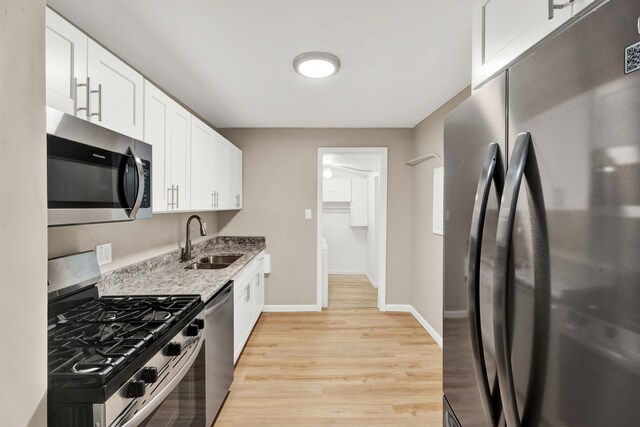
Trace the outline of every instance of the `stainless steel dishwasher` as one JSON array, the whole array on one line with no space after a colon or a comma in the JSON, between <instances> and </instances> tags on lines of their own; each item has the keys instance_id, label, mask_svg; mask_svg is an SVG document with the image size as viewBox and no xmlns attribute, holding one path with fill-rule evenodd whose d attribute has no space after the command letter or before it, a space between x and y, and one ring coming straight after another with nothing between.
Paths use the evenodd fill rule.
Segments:
<instances>
[{"instance_id":1,"label":"stainless steel dishwasher","mask_svg":"<svg viewBox=\"0 0 640 427\"><path fill-rule=\"evenodd\" d=\"M205 341L206 371L206 427L211 426L223 403L233 381L234 375L233 352L234 327L233 298L233 283L231 280L205 304L205 329L206 337Z\"/></svg>"}]
</instances>

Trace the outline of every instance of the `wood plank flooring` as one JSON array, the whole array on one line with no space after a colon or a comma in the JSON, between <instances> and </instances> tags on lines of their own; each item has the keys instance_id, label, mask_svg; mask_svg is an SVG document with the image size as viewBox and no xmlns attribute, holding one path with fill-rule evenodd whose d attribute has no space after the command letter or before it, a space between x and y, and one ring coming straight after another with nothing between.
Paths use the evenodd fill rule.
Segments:
<instances>
[{"instance_id":1,"label":"wood plank flooring","mask_svg":"<svg viewBox=\"0 0 640 427\"><path fill-rule=\"evenodd\" d=\"M329 275L329 286L328 304L329 308L348 307L377 307L378 289L374 288L366 276L360 275Z\"/></svg>"},{"instance_id":2,"label":"wood plank flooring","mask_svg":"<svg viewBox=\"0 0 640 427\"><path fill-rule=\"evenodd\" d=\"M407 313L384 313L368 308L331 309L318 313L263 313L236 367L235 379L228 398L215 424L216 427L281 426L285 427L348 426L396 426L410 427L442 425L442 353L440 348L413 317Z\"/></svg>"}]
</instances>

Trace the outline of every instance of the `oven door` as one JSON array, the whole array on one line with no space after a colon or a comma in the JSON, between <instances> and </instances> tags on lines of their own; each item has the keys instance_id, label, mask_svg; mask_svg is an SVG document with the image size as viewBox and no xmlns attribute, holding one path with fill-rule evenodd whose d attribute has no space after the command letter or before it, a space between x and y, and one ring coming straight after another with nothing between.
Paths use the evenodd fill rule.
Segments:
<instances>
[{"instance_id":1,"label":"oven door","mask_svg":"<svg viewBox=\"0 0 640 427\"><path fill-rule=\"evenodd\" d=\"M57 128L47 131L47 185L49 226L120 221L127 221L146 216L151 210L150 192L151 188L151 147L143 142L135 140L67 115L63 115ZM54 120L54 114L48 110L47 121L48 127Z\"/></svg>"},{"instance_id":2,"label":"oven door","mask_svg":"<svg viewBox=\"0 0 640 427\"><path fill-rule=\"evenodd\" d=\"M176 376L153 397L151 401L125 423L121 426L126 427L138 426L143 427L204 427L206 419L206 394L205 349L202 339L196 351L191 355L189 360Z\"/></svg>"}]
</instances>

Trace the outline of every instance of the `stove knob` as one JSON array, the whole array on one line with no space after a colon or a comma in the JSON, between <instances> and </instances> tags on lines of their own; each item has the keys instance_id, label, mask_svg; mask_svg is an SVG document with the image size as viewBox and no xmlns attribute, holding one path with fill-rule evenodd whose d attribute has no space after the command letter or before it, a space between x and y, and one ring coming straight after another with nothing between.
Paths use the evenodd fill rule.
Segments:
<instances>
[{"instance_id":1,"label":"stove knob","mask_svg":"<svg viewBox=\"0 0 640 427\"><path fill-rule=\"evenodd\" d=\"M126 393L126 398L137 398L145 396L145 381L131 380L127 388Z\"/></svg>"},{"instance_id":2,"label":"stove knob","mask_svg":"<svg viewBox=\"0 0 640 427\"><path fill-rule=\"evenodd\" d=\"M195 324L190 324L186 327L185 331L185 335L190 337L194 337L198 335L199 331L199 329L197 325Z\"/></svg>"},{"instance_id":3,"label":"stove knob","mask_svg":"<svg viewBox=\"0 0 640 427\"><path fill-rule=\"evenodd\" d=\"M153 367L144 367L142 370L141 374L141 378L146 384L150 384L155 383L158 379L158 372L157 368Z\"/></svg>"},{"instance_id":4,"label":"stove knob","mask_svg":"<svg viewBox=\"0 0 640 427\"><path fill-rule=\"evenodd\" d=\"M194 324L197 325L200 330L204 329L205 325L204 319L201 319L199 318L194 320Z\"/></svg>"},{"instance_id":5,"label":"stove knob","mask_svg":"<svg viewBox=\"0 0 640 427\"><path fill-rule=\"evenodd\" d=\"M168 356L179 356L181 353L181 345L180 343L172 342L167 345L166 352Z\"/></svg>"}]
</instances>

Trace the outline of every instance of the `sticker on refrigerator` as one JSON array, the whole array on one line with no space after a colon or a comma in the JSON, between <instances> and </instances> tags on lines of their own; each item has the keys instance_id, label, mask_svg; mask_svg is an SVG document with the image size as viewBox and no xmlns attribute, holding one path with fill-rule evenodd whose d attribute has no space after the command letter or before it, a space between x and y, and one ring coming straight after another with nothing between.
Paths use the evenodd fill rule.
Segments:
<instances>
[{"instance_id":1,"label":"sticker on refrigerator","mask_svg":"<svg viewBox=\"0 0 640 427\"><path fill-rule=\"evenodd\" d=\"M625 49L625 74L627 74L640 70L640 41L634 44L629 46Z\"/></svg>"}]
</instances>

